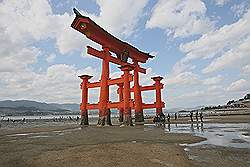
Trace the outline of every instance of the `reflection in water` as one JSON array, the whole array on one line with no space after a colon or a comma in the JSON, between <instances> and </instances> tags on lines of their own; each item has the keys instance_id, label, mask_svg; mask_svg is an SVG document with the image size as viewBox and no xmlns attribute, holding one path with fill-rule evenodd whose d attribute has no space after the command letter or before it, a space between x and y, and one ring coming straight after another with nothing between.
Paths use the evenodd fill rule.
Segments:
<instances>
[{"instance_id":1,"label":"reflection in water","mask_svg":"<svg viewBox=\"0 0 250 167\"><path fill-rule=\"evenodd\" d=\"M197 122L196 127L199 132L199 124Z\"/></svg>"},{"instance_id":2,"label":"reflection in water","mask_svg":"<svg viewBox=\"0 0 250 167\"><path fill-rule=\"evenodd\" d=\"M169 123L167 128L166 126L165 132L176 133L190 133L194 135L206 138L207 140L200 142L201 143L190 144L187 146L205 145L209 144L213 145L229 147L244 148L250 148L250 136L246 134L250 131L250 124L246 123L223 124L215 123L210 123L204 124L202 123L194 125L193 123L189 124L182 124L176 125L171 127L171 131L170 132L170 127Z\"/></svg>"},{"instance_id":3,"label":"reflection in water","mask_svg":"<svg viewBox=\"0 0 250 167\"><path fill-rule=\"evenodd\" d=\"M192 124L191 122L191 127L190 128L193 133L194 131L193 122Z\"/></svg>"},{"instance_id":4,"label":"reflection in water","mask_svg":"<svg viewBox=\"0 0 250 167\"><path fill-rule=\"evenodd\" d=\"M204 132L203 123L201 121L201 132Z\"/></svg>"},{"instance_id":5,"label":"reflection in water","mask_svg":"<svg viewBox=\"0 0 250 167\"><path fill-rule=\"evenodd\" d=\"M168 130L170 133L171 129L170 124L168 124Z\"/></svg>"}]
</instances>

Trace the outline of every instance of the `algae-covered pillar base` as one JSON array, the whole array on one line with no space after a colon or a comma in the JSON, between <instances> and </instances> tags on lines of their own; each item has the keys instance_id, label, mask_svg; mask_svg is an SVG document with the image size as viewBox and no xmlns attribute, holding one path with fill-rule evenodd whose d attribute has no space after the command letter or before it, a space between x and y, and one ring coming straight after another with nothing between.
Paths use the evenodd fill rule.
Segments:
<instances>
[{"instance_id":1,"label":"algae-covered pillar base","mask_svg":"<svg viewBox=\"0 0 250 167\"><path fill-rule=\"evenodd\" d=\"M82 79L81 87L82 91L82 101L80 105L81 114L80 112L81 118L81 125L89 125L88 118L88 112L87 108L88 98L88 86L87 88L88 80L93 77L92 76L86 75L80 75L82 76L78 76Z\"/></svg>"},{"instance_id":2,"label":"algae-covered pillar base","mask_svg":"<svg viewBox=\"0 0 250 167\"><path fill-rule=\"evenodd\" d=\"M123 93L123 110L124 108L123 115L123 125L129 126L133 126L132 122L131 111L130 103L131 97L129 76L130 72L132 69L133 68L129 65L125 65L120 67L124 74L123 75L124 84Z\"/></svg>"}]
</instances>

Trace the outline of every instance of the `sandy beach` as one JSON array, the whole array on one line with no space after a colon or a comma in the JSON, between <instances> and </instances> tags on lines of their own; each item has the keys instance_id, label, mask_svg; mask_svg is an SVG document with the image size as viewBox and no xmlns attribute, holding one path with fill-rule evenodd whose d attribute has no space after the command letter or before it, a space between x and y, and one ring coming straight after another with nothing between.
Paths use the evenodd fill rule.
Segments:
<instances>
[{"instance_id":1,"label":"sandy beach","mask_svg":"<svg viewBox=\"0 0 250 167\"><path fill-rule=\"evenodd\" d=\"M246 148L239 148L218 146L209 144L189 146L186 145L206 141L206 138L201 137L188 133L169 133L167 128L150 125L127 127L119 127L118 125L101 127L97 127L93 125L86 127L81 127L79 124L72 122L66 123L43 124L39 126L24 126L12 128L6 128L2 127L0 130L0 166L6 167L17 166L88 166L92 167L105 166L148 166L152 167L163 166L175 167L196 166L250 166L250 150L249 143L245 142ZM250 115L245 115L241 116L229 116L205 118L204 125L214 123L233 123L233 122L249 124L250 120ZM244 129L245 136L249 138L250 129ZM204 131L212 130L205 126ZM234 141L239 143L242 141ZM175 127L173 124L171 127Z\"/></svg>"}]
</instances>

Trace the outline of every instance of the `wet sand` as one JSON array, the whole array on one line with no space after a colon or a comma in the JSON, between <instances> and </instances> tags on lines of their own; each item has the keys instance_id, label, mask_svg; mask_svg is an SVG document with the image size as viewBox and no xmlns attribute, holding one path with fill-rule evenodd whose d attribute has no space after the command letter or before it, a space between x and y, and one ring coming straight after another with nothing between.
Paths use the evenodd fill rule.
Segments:
<instances>
[{"instance_id":1,"label":"wet sand","mask_svg":"<svg viewBox=\"0 0 250 167\"><path fill-rule=\"evenodd\" d=\"M185 143L197 143L206 139L190 134L176 133L167 133L163 128L159 127L142 126L126 127L113 126L109 127L95 127L97 126L81 127L75 123L53 123L50 127L49 124L34 127L30 126L24 126L12 128L0 128L0 166L6 167L13 166L72 166L88 166L92 167L105 166L148 166L152 167L163 166L177 167L210 166L250 166L250 149L246 148L236 148L207 145L188 147L189 151L185 151L186 147L179 145ZM205 118L203 123L212 122L238 122L245 122L250 123L250 115L245 116L229 116Z\"/></svg>"},{"instance_id":2,"label":"wet sand","mask_svg":"<svg viewBox=\"0 0 250 167\"><path fill-rule=\"evenodd\" d=\"M190 159L195 159L194 164L195 165L199 165L203 167L225 167L223 166L230 167L249 167L250 165L250 149L237 148L227 147L221 147L210 145L205 145L201 146L196 146L191 148L190 150L187 154L189 155Z\"/></svg>"},{"instance_id":3,"label":"wet sand","mask_svg":"<svg viewBox=\"0 0 250 167\"><path fill-rule=\"evenodd\" d=\"M13 130L10 132L2 132L0 138L0 166L91 166L95 167L100 166L150 166L154 167L159 166L194 166L193 162L189 160L187 155L179 145L181 143L187 143L198 142L202 140L202 138L192 136L188 134L170 134L164 133L163 129L159 128L153 129L142 126L132 127L125 127L121 128L117 126L107 127L100 127L90 126L92 127L75 128L69 129L65 127L58 128L26 129ZM15 135L17 133L20 135Z\"/></svg>"}]
</instances>

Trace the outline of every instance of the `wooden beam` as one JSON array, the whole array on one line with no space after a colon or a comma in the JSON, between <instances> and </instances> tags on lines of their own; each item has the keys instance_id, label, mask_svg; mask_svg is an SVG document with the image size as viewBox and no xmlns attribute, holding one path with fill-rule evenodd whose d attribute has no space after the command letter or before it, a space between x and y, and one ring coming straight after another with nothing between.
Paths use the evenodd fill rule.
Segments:
<instances>
[{"instance_id":1,"label":"wooden beam","mask_svg":"<svg viewBox=\"0 0 250 167\"><path fill-rule=\"evenodd\" d=\"M142 106L143 109L149 109L156 108L156 103L147 104L143 103ZM162 101L162 106L160 107L164 108L165 107L165 103L163 102Z\"/></svg>"},{"instance_id":2,"label":"wooden beam","mask_svg":"<svg viewBox=\"0 0 250 167\"><path fill-rule=\"evenodd\" d=\"M98 103L96 104L87 104L87 109L89 110L98 109L99 107Z\"/></svg>"},{"instance_id":3,"label":"wooden beam","mask_svg":"<svg viewBox=\"0 0 250 167\"><path fill-rule=\"evenodd\" d=\"M119 109L121 107L123 107L123 102L109 102L107 106L110 110L112 108ZM99 109L99 104L97 103L95 104L87 104L87 109L90 110ZM130 101L130 106L132 110L134 107L134 102L132 101Z\"/></svg>"},{"instance_id":4,"label":"wooden beam","mask_svg":"<svg viewBox=\"0 0 250 167\"><path fill-rule=\"evenodd\" d=\"M111 79L108 81L108 85L115 85L121 83L123 83L123 78L121 77L122 78L117 78ZM96 82L88 83L87 88L93 88L100 87L100 81ZM131 73L129 76L129 80L130 82L133 81L133 77Z\"/></svg>"},{"instance_id":5,"label":"wooden beam","mask_svg":"<svg viewBox=\"0 0 250 167\"><path fill-rule=\"evenodd\" d=\"M87 53L98 58L103 59L104 59L104 56L102 51L99 51L95 49L90 46L87 46ZM119 59L115 57L111 56L109 56L110 63L111 62L115 64L123 66L128 65L135 67L135 65L130 63L126 63ZM138 71L144 74L146 74L146 69L141 67L140 68L139 66Z\"/></svg>"},{"instance_id":6,"label":"wooden beam","mask_svg":"<svg viewBox=\"0 0 250 167\"><path fill-rule=\"evenodd\" d=\"M107 108L117 108L117 109L121 106L123 102L109 102L107 106L109 107Z\"/></svg>"},{"instance_id":7,"label":"wooden beam","mask_svg":"<svg viewBox=\"0 0 250 167\"><path fill-rule=\"evenodd\" d=\"M109 102L107 106L111 109L112 108L119 109L119 107L123 107L123 102ZM148 104L143 103L142 106L143 109L151 109L156 108L156 103L152 103ZM99 109L99 107L98 103L94 104L87 104L87 109L90 110ZM130 104L131 109L134 109L134 103L131 99ZM163 102L162 101L162 106L160 107L164 108L165 107L165 103Z\"/></svg>"},{"instance_id":8,"label":"wooden beam","mask_svg":"<svg viewBox=\"0 0 250 167\"><path fill-rule=\"evenodd\" d=\"M88 83L87 88L93 88L100 87L100 82L91 82L93 83Z\"/></svg>"},{"instance_id":9,"label":"wooden beam","mask_svg":"<svg viewBox=\"0 0 250 167\"><path fill-rule=\"evenodd\" d=\"M146 86L141 86L140 89L142 91L146 91L155 90L156 89L155 85L150 85ZM164 84L160 84L160 89L163 89ZM131 92L134 92L134 87L132 87L131 90Z\"/></svg>"},{"instance_id":10,"label":"wooden beam","mask_svg":"<svg viewBox=\"0 0 250 167\"><path fill-rule=\"evenodd\" d=\"M104 53L91 47L92 46L87 46L87 53L98 58L103 59L104 59Z\"/></svg>"}]
</instances>

